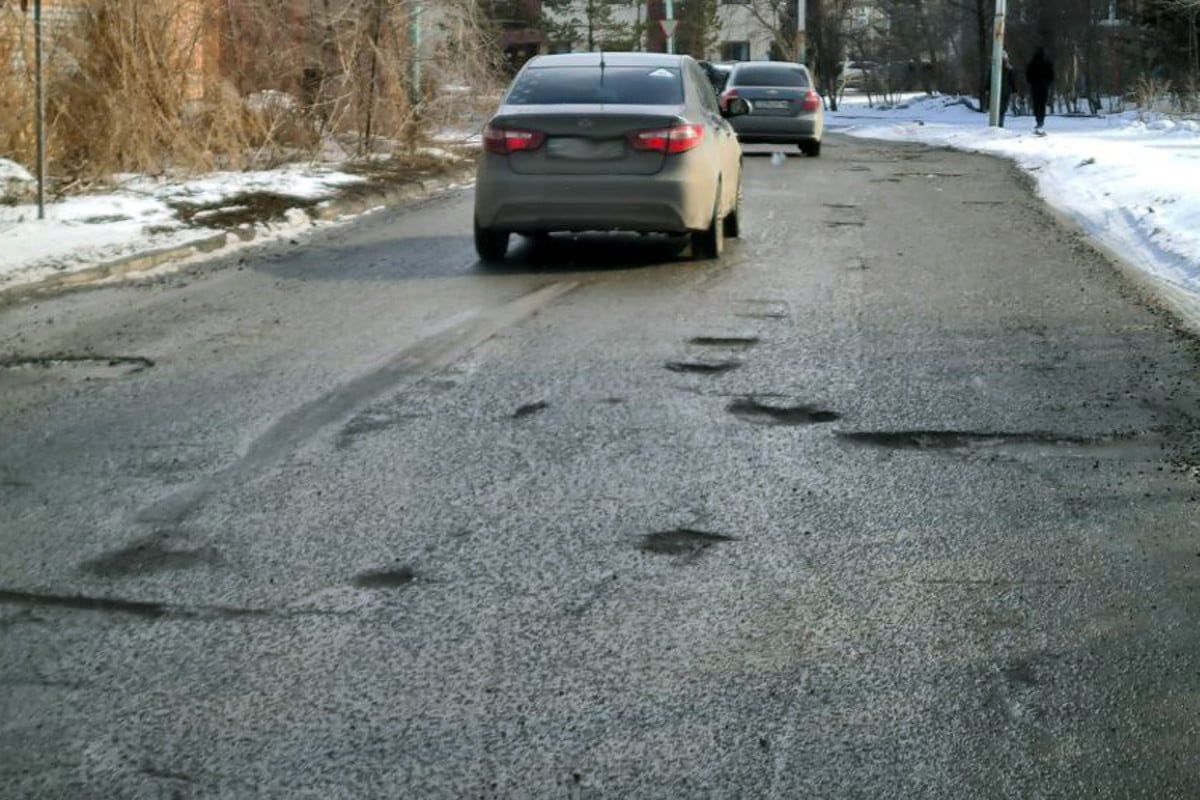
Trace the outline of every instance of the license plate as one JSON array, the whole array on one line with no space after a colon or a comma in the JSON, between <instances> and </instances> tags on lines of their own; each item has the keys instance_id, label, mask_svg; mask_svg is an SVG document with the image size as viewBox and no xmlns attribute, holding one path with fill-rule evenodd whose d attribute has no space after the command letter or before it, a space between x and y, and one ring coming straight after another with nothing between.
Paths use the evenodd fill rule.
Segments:
<instances>
[{"instance_id":1,"label":"license plate","mask_svg":"<svg viewBox=\"0 0 1200 800\"><path fill-rule=\"evenodd\" d=\"M751 101L754 107L767 110L777 110L790 108L788 101L772 100L764 100L762 101Z\"/></svg>"},{"instance_id":2,"label":"license plate","mask_svg":"<svg viewBox=\"0 0 1200 800\"><path fill-rule=\"evenodd\" d=\"M599 141L576 137L556 137L549 139L546 146L548 153L554 157L584 160L608 160L621 158L624 154L624 143L619 140L603 140Z\"/></svg>"}]
</instances>

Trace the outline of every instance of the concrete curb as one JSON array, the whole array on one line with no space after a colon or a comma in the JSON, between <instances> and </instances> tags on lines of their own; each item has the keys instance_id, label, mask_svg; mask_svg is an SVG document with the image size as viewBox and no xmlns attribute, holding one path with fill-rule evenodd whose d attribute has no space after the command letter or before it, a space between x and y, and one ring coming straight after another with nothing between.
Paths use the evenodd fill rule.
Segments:
<instances>
[{"instance_id":1,"label":"concrete curb","mask_svg":"<svg viewBox=\"0 0 1200 800\"><path fill-rule=\"evenodd\" d=\"M142 272L204 254L216 253L232 244L245 244L280 233L279 227L259 226L216 233L209 232L181 244L129 255L104 263L25 284L0 289L0 306L11 304L32 296L50 294L56 291L85 286L103 280ZM350 186L348 195L335 197L311 207L299 209L305 213L311 222L331 222L343 217L358 215L377 208L394 206L422 199L450 186L473 179L475 167L473 163L457 167L438 177L395 185L372 186L362 191Z\"/></svg>"}]
</instances>

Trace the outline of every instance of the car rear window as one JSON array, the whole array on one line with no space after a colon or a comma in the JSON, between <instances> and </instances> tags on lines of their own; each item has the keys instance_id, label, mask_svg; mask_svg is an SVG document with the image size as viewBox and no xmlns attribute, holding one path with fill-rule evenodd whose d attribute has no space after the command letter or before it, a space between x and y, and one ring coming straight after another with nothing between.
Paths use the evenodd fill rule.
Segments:
<instances>
[{"instance_id":1,"label":"car rear window","mask_svg":"<svg viewBox=\"0 0 1200 800\"><path fill-rule=\"evenodd\" d=\"M745 86L761 86L808 87L810 83L807 75L801 68L780 65L743 66L734 70L730 80L730 85Z\"/></svg>"},{"instance_id":2,"label":"car rear window","mask_svg":"<svg viewBox=\"0 0 1200 800\"><path fill-rule=\"evenodd\" d=\"M521 73L509 93L506 103L520 105L593 104L676 105L683 103L683 87L679 68L646 66L609 66L602 69L596 66L530 68Z\"/></svg>"}]
</instances>

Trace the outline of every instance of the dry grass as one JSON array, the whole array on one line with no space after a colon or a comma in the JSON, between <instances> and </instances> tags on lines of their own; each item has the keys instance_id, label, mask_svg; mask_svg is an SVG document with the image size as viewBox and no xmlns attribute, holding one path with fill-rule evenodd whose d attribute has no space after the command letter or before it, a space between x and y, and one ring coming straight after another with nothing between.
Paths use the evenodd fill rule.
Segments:
<instances>
[{"instance_id":1,"label":"dry grass","mask_svg":"<svg viewBox=\"0 0 1200 800\"><path fill-rule=\"evenodd\" d=\"M32 52L32 46L27 38L22 16L14 4L0 4L0 65L8 68L0 68L0 108L5 109L0 115L0 157L6 157L25 164L32 164L35 148L32 111L32 98L27 89L32 83L32 76L26 64L25 51Z\"/></svg>"},{"instance_id":2,"label":"dry grass","mask_svg":"<svg viewBox=\"0 0 1200 800\"><path fill-rule=\"evenodd\" d=\"M438 6L436 39L433 20L425 21L426 44L419 62L410 36L409 0L343 0L337 3L312 3L295 0L241 0L231 3L196 0L77 0L75 14L51 29L52 54L47 63L48 132L51 173L64 183L89 182L120 173L194 172L217 168L261 167L333 153L363 156L381 153L411 153L433 130L476 126L500 89L499 45L476 0L444 0ZM19 55L33 41L30 17L11 3L0 6L0 64L16 65L0 71L0 107L30 112L0 115L0 155L29 165L33 160L32 70ZM413 82L418 67L421 74L420 87Z\"/></svg>"}]
</instances>

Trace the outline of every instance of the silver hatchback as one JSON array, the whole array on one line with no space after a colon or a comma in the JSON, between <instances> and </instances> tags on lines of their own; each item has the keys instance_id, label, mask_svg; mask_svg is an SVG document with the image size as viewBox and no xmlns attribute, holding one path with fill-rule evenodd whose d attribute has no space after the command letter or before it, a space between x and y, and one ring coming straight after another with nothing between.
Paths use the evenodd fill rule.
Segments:
<instances>
[{"instance_id":1,"label":"silver hatchback","mask_svg":"<svg viewBox=\"0 0 1200 800\"><path fill-rule=\"evenodd\" d=\"M483 131L484 152L477 168L474 223L475 248L483 262L503 259L512 233L535 235L559 231L618 231L691 233L693 250L698 259L719 257L725 236L740 235L741 150L734 130L726 118L750 112L744 100L721 107L705 74L692 58L678 55L606 52L538 56L528 62L516 77L503 102Z\"/></svg>"},{"instance_id":2,"label":"silver hatchback","mask_svg":"<svg viewBox=\"0 0 1200 800\"><path fill-rule=\"evenodd\" d=\"M824 132L824 115L823 100L816 91L811 74L803 64L785 62L741 62L734 66L722 95L722 103L727 104L736 98L748 100L753 109L751 113L732 122L741 142L746 143L796 144L807 156L819 156Z\"/></svg>"}]
</instances>

